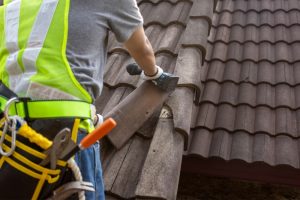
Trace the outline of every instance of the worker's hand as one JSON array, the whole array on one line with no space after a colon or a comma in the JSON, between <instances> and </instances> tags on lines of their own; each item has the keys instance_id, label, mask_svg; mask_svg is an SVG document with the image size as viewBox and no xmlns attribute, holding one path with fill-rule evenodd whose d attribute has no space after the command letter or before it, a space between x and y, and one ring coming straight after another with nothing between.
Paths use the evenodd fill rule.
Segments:
<instances>
[{"instance_id":1,"label":"worker's hand","mask_svg":"<svg viewBox=\"0 0 300 200\"><path fill-rule=\"evenodd\" d=\"M132 63L127 66L127 72L131 75L141 75L142 79L151 81L160 88L166 91L170 91L174 90L177 84L179 77L174 76L174 75L169 73L163 72L163 69L158 66L156 66L157 72L154 74L150 76L145 74L144 71L142 71L136 63Z\"/></svg>"},{"instance_id":2,"label":"worker's hand","mask_svg":"<svg viewBox=\"0 0 300 200\"><path fill-rule=\"evenodd\" d=\"M162 68L156 65L155 68L156 66L156 73L152 75L148 75L144 73L146 72L142 71L141 76L142 79L147 80L153 80L157 79L164 73Z\"/></svg>"}]
</instances>

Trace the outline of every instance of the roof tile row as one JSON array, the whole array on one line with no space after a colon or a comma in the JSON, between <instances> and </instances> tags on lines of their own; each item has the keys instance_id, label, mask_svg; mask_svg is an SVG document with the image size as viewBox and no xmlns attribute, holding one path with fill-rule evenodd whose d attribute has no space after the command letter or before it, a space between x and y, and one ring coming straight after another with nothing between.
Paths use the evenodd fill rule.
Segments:
<instances>
[{"instance_id":1,"label":"roof tile row","mask_svg":"<svg viewBox=\"0 0 300 200\"><path fill-rule=\"evenodd\" d=\"M243 27L250 26L257 26L255 27L266 26L275 27L281 25L288 27L299 24L299 9L294 9L289 11L279 10L272 12L269 10L264 10L260 12L259 12L252 10L245 12L237 10L233 12L223 11L221 13L214 15L213 19L213 24L215 24L214 22L218 22L219 25L231 27L232 26L239 26Z\"/></svg>"},{"instance_id":2,"label":"roof tile row","mask_svg":"<svg viewBox=\"0 0 300 200\"><path fill-rule=\"evenodd\" d=\"M251 135L262 133L272 136L286 135L292 138L298 139L300 136L300 121L296 119L300 116L300 110L294 111L287 108L282 108L272 109L266 106L261 106L254 108L247 105L242 105L234 106L225 103L221 104L215 105L211 103L202 103L199 109L199 112L196 124L194 125L198 128L205 128L209 130L219 130L221 129L231 133L241 129Z\"/></svg>"},{"instance_id":3,"label":"roof tile row","mask_svg":"<svg viewBox=\"0 0 300 200\"><path fill-rule=\"evenodd\" d=\"M300 146L299 140L295 140L288 136L282 135L275 137L260 133L254 135L250 135L246 132L237 130L234 132L230 133L224 130L218 130L212 131L205 129L198 129L193 132L193 138L188 153L192 155L194 154L206 158L215 158L222 159L227 161L232 160L240 160L249 163L261 162L270 166L275 166L284 165L295 168L299 168L299 156Z\"/></svg>"},{"instance_id":4,"label":"roof tile row","mask_svg":"<svg viewBox=\"0 0 300 200\"><path fill-rule=\"evenodd\" d=\"M216 105L224 103L230 104L233 106L237 106L242 104L246 104L251 107L266 106L275 109L285 107L291 110L296 110L300 109L300 86L292 87L286 84L280 84L275 86L265 83L255 85L245 82L238 84L231 82L225 82L221 84L214 81L210 81L205 84L205 90L203 91L202 102L210 102Z\"/></svg>"},{"instance_id":5,"label":"roof tile row","mask_svg":"<svg viewBox=\"0 0 300 200\"><path fill-rule=\"evenodd\" d=\"M248 61L259 62L263 61L267 61L273 64L277 62L286 62L292 64L300 61L298 54L300 51L300 41L290 44L283 42L277 42L274 44L267 42L262 42L257 44L253 42L247 42L243 44L236 42L232 42L227 44L222 42L215 42L212 47L211 44L208 47L208 49L214 49L208 52L206 59L209 60L219 60L224 62L230 60L234 60L238 62Z\"/></svg>"},{"instance_id":6,"label":"roof tile row","mask_svg":"<svg viewBox=\"0 0 300 200\"><path fill-rule=\"evenodd\" d=\"M300 30L299 24L288 27L283 25L279 25L272 28L271 26L267 25L263 25L259 27L251 25L245 27L237 26L227 27L229 26L223 26L213 27L210 34L209 41L210 43L221 42L228 44L228 43L237 42L243 44L249 42L255 43L257 44L263 42L268 42L274 45L275 43L284 42L290 44L300 41L300 35L298 34Z\"/></svg>"},{"instance_id":7,"label":"roof tile row","mask_svg":"<svg viewBox=\"0 0 300 200\"><path fill-rule=\"evenodd\" d=\"M249 0L220 0L217 9L217 11L228 11L233 12L238 11L242 11L246 12L247 11L252 10L256 12L260 12L264 10L267 10L273 12L277 10L283 10L288 12L289 11L293 9L298 9L299 7L299 0Z\"/></svg>"}]
</instances>

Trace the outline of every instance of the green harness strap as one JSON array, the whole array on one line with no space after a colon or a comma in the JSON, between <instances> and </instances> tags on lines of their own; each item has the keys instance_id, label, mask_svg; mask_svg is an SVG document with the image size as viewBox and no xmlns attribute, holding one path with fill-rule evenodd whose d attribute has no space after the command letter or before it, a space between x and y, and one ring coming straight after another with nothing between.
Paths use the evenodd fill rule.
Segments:
<instances>
[{"instance_id":1,"label":"green harness strap","mask_svg":"<svg viewBox=\"0 0 300 200\"><path fill-rule=\"evenodd\" d=\"M17 115L23 118L37 119L54 118L75 118L88 119L92 119L95 113L95 109L94 105L82 101L62 100L53 100L31 101L22 101L13 103L9 108L9 115ZM7 100L6 98L0 96L1 110L4 111Z\"/></svg>"}]
</instances>

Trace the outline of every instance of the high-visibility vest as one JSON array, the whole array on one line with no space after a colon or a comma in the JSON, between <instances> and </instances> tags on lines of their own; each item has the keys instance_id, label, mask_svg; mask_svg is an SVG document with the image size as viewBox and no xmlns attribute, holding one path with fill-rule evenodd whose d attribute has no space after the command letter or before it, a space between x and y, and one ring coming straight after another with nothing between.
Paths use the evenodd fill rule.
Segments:
<instances>
[{"instance_id":1,"label":"high-visibility vest","mask_svg":"<svg viewBox=\"0 0 300 200\"><path fill-rule=\"evenodd\" d=\"M91 103L92 99L89 94L76 79L72 71L66 55L66 49L68 33L68 20L70 4L70 0L4 0L4 5L0 7L0 80L20 97L30 97L33 99L62 99L79 100Z\"/></svg>"}]
</instances>

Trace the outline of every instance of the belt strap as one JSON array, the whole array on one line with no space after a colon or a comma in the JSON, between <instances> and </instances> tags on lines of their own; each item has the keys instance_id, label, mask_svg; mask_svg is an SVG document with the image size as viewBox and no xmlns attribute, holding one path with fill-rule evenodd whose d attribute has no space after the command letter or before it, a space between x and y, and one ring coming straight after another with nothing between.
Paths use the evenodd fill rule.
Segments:
<instances>
[{"instance_id":1,"label":"belt strap","mask_svg":"<svg viewBox=\"0 0 300 200\"><path fill-rule=\"evenodd\" d=\"M85 102L81 101L67 100L31 100L20 98L20 101L12 104L9 109L9 115L17 115L23 118L35 119L48 118L73 118L90 119L94 116L95 112L95 108L92 104ZM7 99L0 96L1 109L3 112Z\"/></svg>"}]
</instances>

